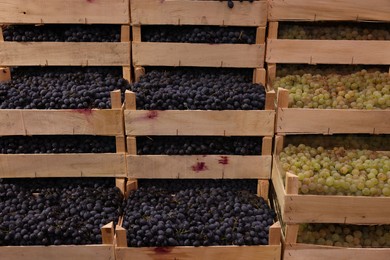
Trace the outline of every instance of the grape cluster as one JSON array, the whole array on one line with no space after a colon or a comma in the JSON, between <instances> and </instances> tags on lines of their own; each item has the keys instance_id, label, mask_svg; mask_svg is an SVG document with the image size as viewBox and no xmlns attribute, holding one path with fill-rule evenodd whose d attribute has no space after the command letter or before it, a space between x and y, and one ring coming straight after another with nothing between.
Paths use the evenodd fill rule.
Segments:
<instances>
[{"instance_id":1,"label":"grape cluster","mask_svg":"<svg viewBox=\"0 0 390 260\"><path fill-rule=\"evenodd\" d=\"M278 78L274 83L275 89L280 88L284 88L289 90L289 107L298 108L311 108L330 109L334 108L341 109L388 109L390 106L390 74L378 72L370 73L365 70L353 74L345 75L334 74L326 75L316 75L306 74L302 76L298 75L290 75L282 78Z\"/></svg>"},{"instance_id":2,"label":"grape cluster","mask_svg":"<svg viewBox=\"0 0 390 260\"><path fill-rule=\"evenodd\" d=\"M193 43L207 43L218 44L222 43L245 44L254 44L256 39L256 28L252 27L228 27L206 26L144 26L142 29L142 41L149 42L170 42Z\"/></svg>"},{"instance_id":3,"label":"grape cluster","mask_svg":"<svg viewBox=\"0 0 390 260\"><path fill-rule=\"evenodd\" d=\"M153 137L137 137L137 154L156 154L177 155L222 154L245 155L260 155L261 153L262 141L260 137L193 137L187 136L183 137L179 136L171 137L160 137L157 136Z\"/></svg>"},{"instance_id":4,"label":"grape cluster","mask_svg":"<svg viewBox=\"0 0 390 260\"><path fill-rule=\"evenodd\" d=\"M171 192L177 192L181 190L191 189L195 187L212 188L216 188L226 186L232 191L241 191L245 190L251 193L257 193L258 180L254 179L199 179L178 179L174 181L170 179L138 179L138 186L147 189L154 186Z\"/></svg>"},{"instance_id":5,"label":"grape cluster","mask_svg":"<svg viewBox=\"0 0 390 260\"><path fill-rule=\"evenodd\" d=\"M251 77L249 71L234 70L226 69L210 69L198 68L184 69L155 69L148 72L142 77L139 82L132 84L131 88L136 94L137 109L154 110L185 110L189 109L194 110L255 110L264 109L265 99L265 93L264 86L251 83Z\"/></svg>"},{"instance_id":6,"label":"grape cluster","mask_svg":"<svg viewBox=\"0 0 390 260\"><path fill-rule=\"evenodd\" d=\"M329 224L305 224L300 226L298 236L298 243L314 244L332 246L358 248L386 248L390 247L390 225L375 225L371 226L363 225Z\"/></svg>"},{"instance_id":7,"label":"grape cluster","mask_svg":"<svg viewBox=\"0 0 390 260\"><path fill-rule=\"evenodd\" d=\"M115 152L115 137L97 136L9 136L7 137L0 137L0 154L25 154L60 153L111 153Z\"/></svg>"},{"instance_id":8,"label":"grape cluster","mask_svg":"<svg viewBox=\"0 0 390 260\"><path fill-rule=\"evenodd\" d=\"M24 180L0 179L0 246L41 245L98 244L102 243L100 227L112 221L117 221L120 214L123 198L118 188L115 187L113 180L102 180L98 179L92 180L70 178L72 179L40 179Z\"/></svg>"},{"instance_id":9,"label":"grape cluster","mask_svg":"<svg viewBox=\"0 0 390 260\"><path fill-rule=\"evenodd\" d=\"M327 150L320 146L316 148L301 144L297 146L289 145L280 153L280 161L284 170L292 173L298 176L299 184L299 193L306 194L335 195L378 196L390 197L390 165L389 152L378 152L367 150L347 150L342 147L337 147Z\"/></svg>"},{"instance_id":10,"label":"grape cluster","mask_svg":"<svg viewBox=\"0 0 390 260\"><path fill-rule=\"evenodd\" d=\"M320 22L315 23L311 22L309 23L280 23L279 28L279 38L284 39L305 39L328 40L390 40L390 24L364 23L350 23L342 24L338 23Z\"/></svg>"},{"instance_id":11,"label":"grape cluster","mask_svg":"<svg viewBox=\"0 0 390 260\"><path fill-rule=\"evenodd\" d=\"M273 222L275 215L263 199L246 191L234 192L227 185L216 188L193 188L182 190L172 193L160 188L153 187L147 188L141 188L130 195L125 204L123 226L127 231L128 246L134 247L151 246L200 246L223 245L268 245L268 231Z\"/></svg>"},{"instance_id":12,"label":"grape cluster","mask_svg":"<svg viewBox=\"0 0 390 260\"><path fill-rule=\"evenodd\" d=\"M45 25L41 26L27 25L6 26L3 30L4 41L33 42L120 42L120 27L116 25L57 25Z\"/></svg>"},{"instance_id":13,"label":"grape cluster","mask_svg":"<svg viewBox=\"0 0 390 260\"><path fill-rule=\"evenodd\" d=\"M128 82L122 78L118 70L111 68L76 68L61 67L57 68L46 68L42 69L30 68L19 68L14 71L12 81L0 83L0 109L85 109L98 108L103 109L110 108L111 104L110 97L110 91L118 89L124 92L128 86Z\"/></svg>"}]
</instances>

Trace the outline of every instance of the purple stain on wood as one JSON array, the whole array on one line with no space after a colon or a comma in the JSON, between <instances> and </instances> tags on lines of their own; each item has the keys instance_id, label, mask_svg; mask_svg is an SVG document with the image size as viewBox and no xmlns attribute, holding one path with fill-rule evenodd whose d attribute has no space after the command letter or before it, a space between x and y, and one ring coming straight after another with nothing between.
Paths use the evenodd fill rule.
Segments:
<instances>
[{"instance_id":1,"label":"purple stain on wood","mask_svg":"<svg viewBox=\"0 0 390 260\"><path fill-rule=\"evenodd\" d=\"M87 0L88 3L92 3L96 1L94 0Z\"/></svg>"},{"instance_id":2,"label":"purple stain on wood","mask_svg":"<svg viewBox=\"0 0 390 260\"><path fill-rule=\"evenodd\" d=\"M72 109L72 111L88 116L92 115L93 111L92 109Z\"/></svg>"},{"instance_id":3,"label":"purple stain on wood","mask_svg":"<svg viewBox=\"0 0 390 260\"><path fill-rule=\"evenodd\" d=\"M158 254L165 254L170 253L172 249L168 247L158 247L154 248L155 253Z\"/></svg>"},{"instance_id":4,"label":"purple stain on wood","mask_svg":"<svg viewBox=\"0 0 390 260\"><path fill-rule=\"evenodd\" d=\"M196 172L199 172L208 170L208 168L205 163L206 162L197 162L196 164L192 166L192 170Z\"/></svg>"},{"instance_id":5,"label":"purple stain on wood","mask_svg":"<svg viewBox=\"0 0 390 260\"><path fill-rule=\"evenodd\" d=\"M228 156L220 156L221 159L218 160L218 163L224 165L225 165L229 164L229 160Z\"/></svg>"},{"instance_id":6,"label":"purple stain on wood","mask_svg":"<svg viewBox=\"0 0 390 260\"><path fill-rule=\"evenodd\" d=\"M146 116L148 119L153 119L157 117L158 116L158 112L154 110L151 110L150 112L149 110Z\"/></svg>"}]
</instances>

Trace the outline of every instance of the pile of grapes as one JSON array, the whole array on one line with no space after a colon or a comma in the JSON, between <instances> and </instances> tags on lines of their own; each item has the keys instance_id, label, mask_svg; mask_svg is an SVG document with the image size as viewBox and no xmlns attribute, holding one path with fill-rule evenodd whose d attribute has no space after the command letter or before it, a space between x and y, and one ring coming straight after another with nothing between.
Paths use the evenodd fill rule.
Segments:
<instances>
[{"instance_id":1,"label":"pile of grapes","mask_svg":"<svg viewBox=\"0 0 390 260\"><path fill-rule=\"evenodd\" d=\"M122 78L120 70L113 68L75 68L63 67L38 69L33 67L31 68L19 68L14 70L11 81L0 83L0 109L88 109L95 108L106 109L111 107L110 95L110 91L118 89L124 92L128 87L128 82Z\"/></svg>"},{"instance_id":2,"label":"pile of grapes","mask_svg":"<svg viewBox=\"0 0 390 260\"><path fill-rule=\"evenodd\" d=\"M229 186L224 185L218 187L186 188L174 192L155 187L142 187L131 193L124 206L124 218L123 225L127 232L128 246L134 247L153 246L200 246L223 245L268 245L268 231L273 222L275 214L263 199L247 191L232 190Z\"/></svg>"},{"instance_id":3,"label":"pile of grapes","mask_svg":"<svg viewBox=\"0 0 390 260\"><path fill-rule=\"evenodd\" d=\"M47 25L41 26L25 25L6 26L3 30L4 41L33 42L120 42L120 27L116 25L57 25Z\"/></svg>"},{"instance_id":4,"label":"pile of grapes","mask_svg":"<svg viewBox=\"0 0 390 260\"><path fill-rule=\"evenodd\" d=\"M304 39L327 40L390 40L390 24L364 23L353 23L339 24L318 22L316 23L311 22L309 23L280 23L279 26L278 38L283 39Z\"/></svg>"},{"instance_id":5,"label":"pile of grapes","mask_svg":"<svg viewBox=\"0 0 390 260\"><path fill-rule=\"evenodd\" d=\"M116 188L113 179L86 179L67 178L63 179L35 179L27 180L0 179L0 246L41 245L63 245L102 244L100 227L112 221L117 221L120 214L122 214L121 208L123 198L118 188Z\"/></svg>"},{"instance_id":6,"label":"pile of grapes","mask_svg":"<svg viewBox=\"0 0 390 260\"><path fill-rule=\"evenodd\" d=\"M335 195L378 196L390 197L390 165L389 152L377 152L369 150L347 150L342 147L336 147L332 149L325 149L322 147L314 147L301 144L297 146L289 145L280 153L280 161L284 170L297 175L299 180L299 193L304 194Z\"/></svg>"},{"instance_id":7,"label":"pile of grapes","mask_svg":"<svg viewBox=\"0 0 390 260\"><path fill-rule=\"evenodd\" d=\"M31 154L54 153L111 153L115 152L115 137L97 136L8 136L6 137L0 137L0 154Z\"/></svg>"},{"instance_id":8,"label":"pile of grapes","mask_svg":"<svg viewBox=\"0 0 390 260\"><path fill-rule=\"evenodd\" d=\"M131 89L135 92L137 96L136 100L138 109L153 110L185 110L189 109L194 110L255 110L264 109L265 99L265 90L263 85L251 83L252 79L251 71L246 70L242 70L203 68L188 68L173 69L167 68L165 69L153 69L145 74L137 83L132 84Z\"/></svg>"},{"instance_id":9,"label":"pile of grapes","mask_svg":"<svg viewBox=\"0 0 390 260\"><path fill-rule=\"evenodd\" d=\"M193 43L205 43L218 44L222 43L243 44L254 44L256 39L256 27L228 27L206 26L144 26L142 29L142 41L149 42L170 42Z\"/></svg>"},{"instance_id":10,"label":"pile of grapes","mask_svg":"<svg viewBox=\"0 0 390 260\"><path fill-rule=\"evenodd\" d=\"M181 137L161 137L156 136L152 137L137 137L137 154L155 154L178 155L221 154L244 155L260 155L262 146L262 137L193 137L189 136Z\"/></svg>"},{"instance_id":11,"label":"pile of grapes","mask_svg":"<svg viewBox=\"0 0 390 260\"><path fill-rule=\"evenodd\" d=\"M275 89L280 88L284 88L289 90L289 107L295 108L346 109L386 109L390 108L390 73L375 72L371 73L365 70L356 73L347 75L334 74L324 75L314 75L310 74L298 75L291 75L281 78L277 78L274 84Z\"/></svg>"},{"instance_id":12,"label":"pile of grapes","mask_svg":"<svg viewBox=\"0 0 390 260\"><path fill-rule=\"evenodd\" d=\"M368 226L356 225L334 224L305 224L300 226L297 242L300 243L313 244L342 247L363 248L386 248L390 247L390 225L380 225Z\"/></svg>"}]
</instances>

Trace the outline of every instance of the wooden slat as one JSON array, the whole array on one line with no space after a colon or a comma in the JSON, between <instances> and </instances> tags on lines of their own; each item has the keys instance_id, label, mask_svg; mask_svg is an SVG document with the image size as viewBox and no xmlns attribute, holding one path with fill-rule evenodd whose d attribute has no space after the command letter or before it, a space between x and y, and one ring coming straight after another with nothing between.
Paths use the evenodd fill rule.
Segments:
<instances>
[{"instance_id":1,"label":"wooden slat","mask_svg":"<svg viewBox=\"0 0 390 260\"><path fill-rule=\"evenodd\" d=\"M126 134L138 136L157 135L203 135L226 136L258 136L273 135L274 129L274 121L275 111L260 111L256 110L246 111L238 110L232 111L228 110L222 111L181 110L154 111L140 110L137 111L125 110L125 118Z\"/></svg>"},{"instance_id":2,"label":"wooden slat","mask_svg":"<svg viewBox=\"0 0 390 260\"><path fill-rule=\"evenodd\" d=\"M264 200L268 201L269 195L269 181L268 179L266 180L258 180L257 193L257 195L263 198L264 198Z\"/></svg>"},{"instance_id":3,"label":"wooden slat","mask_svg":"<svg viewBox=\"0 0 390 260\"><path fill-rule=\"evenodd\" d=\"M276 127L276 132L284 134L302 133L309 134L327 134L350 133L389 134L390 132L390 110L366 110L344 109L302 109L288 108L286 109L278 109Z\"/></svg>"},{"instance_id":4,"label":"wooden slat","mask_svg":"<svg viewBox=\"0 0 390 260\"><path fill-rule=\"evenodd\" d=\"M360 41L340 40L290 40L268 39L267 44L267 49L266 62L271 63L296 63L319 64L364 64L383 65L390 64L390 41L374 41L364 40Z\"/></svg>"},{"instance_id":5,"label":"wooden slat","mask_svg":"<svg viewBox=\"0 0 390 260\"><path fill-rule=\"evenodd\" d=\"M272 153L272 146L273 138L271 137L263 137L262 142L262 150L261 154L264 155L271 155Z\"/></svg>"},{"instance_id":6,"label":"wooden slat","mask_svg":"<svg viewBox=\"0 0 390 260\"><path fill-rule=\"evenodd\" d=\"M0 177L15 178L46 177L126 177L126 169L125 154L107 154L101 153L103 154L0 154Z\"/></svg>"},{"instance_id":7,"label":"wooden slat","mask_svg":"<svg viewBox=\"0 0 390 260\"><path fill-rule=\"evenodd\" d=\"M296 244L292 245L287 245L284 252L284 260L313 260L336 259L344 259L365 260L369 259L382 260L388 260L390 255L390 248L345 248L325 246L302 244Z\"/></svg>"},{"instance_id":8,"label":"wooden slat","mask_svg":"<svg viewBox=\"0 0 390 260\"><path fill-rule=\"evenodd\" d=\"M94 23L99 24L125 24L129 23L129 0L98 0L100 1L90 0L83 1L77 0L66 0L68 1L58 0L43 1L41 0L31 0L27 1L21 0L0 0L0 23L11 24L24 24L28 23L33 24L53 23L74 24L90 24Z\"/></svg>"},{"instance_id":9,"label":"wooden slat","mask_svg":"<svg viewBox=\"0 0 390 260\"><path fill-rule=\"evenodd\" d=\"M168 1L154 0L131 0L131 24L151 24L198 25L212 25L235 26L266 26L267 16L267 1L256 1L252 3L245 2L243 3L235 2L234 8L231 9L227 7L226 2L218 1L192 1L172 0Z\"/></svg>"},{"instance_id":10,"label":"wooden slat","mask_svg":"<svg viewBox=\"0 0 390 260\"><path fill-rule=\"evenodd\" d=\"M280 207L282 216L284 222L284 211L285 207L286 193L284 188L283 179L282 180L280 169L278 168L278 164L276 159L274 155L273 159L272 170L271 177L272 175L272 183L276 194L276 198Z\"/></svg>"},{"instance_id":11,"label":"wooden slat","mask_svg":"<svg viewBox=\"0 0 390 260\"><path fill-rule=\"evenodd\" d=\"M132 48L133 50L133 62L134 66L194 66L217 67L230 67L253 68L263 67L264 63L265 49L265 44L206 44L176 43L133 42ZM195 1L187 1L190 2L197 2Z\"/></svg>"},{"instance_id":12,"label":"wooden slat","mask_svg":"<svg viewBox=\"0 0 390 260\"><path fill-rule=\"evenodd\" d=\"M113 222L109 222L111 223L105 225L102 227L101 228L102 240L103 244L113 244L115 232L114 234L114 224Z\"/></svg>"},{"instance_id":13,"label":"wooden slat","mask_svg":"<svg viewBox=\"0 0 390 260\"><path fill-rule=\"evenodd\" d=\"M100 135L111 136L124 135L123 132L122 110L116 109L96 110L98 109L86 110L39 110L5 109L0 111L0 136L19 135Z\"/></svg>"},{"instance_id":14,"label":"wooden slat","mask_svg":"<svg viewBox=\"0 0 390 260\"><path fill-rule=\"evenodd\" d=\"M194 179L198 178L215 179L219 179L224 178L229 179L242 178L269 179L271 170L271 156L246 156L228 155L224 156L220 155L192 155L188 156L148 155L127 155L127 169L129 178L187 178Z\"/></svg>"},{"instance_id":15,"label":"wooden slat","mask_svg":"<svg viewBox=\"0 0 390 260\"><path fill-rule=\"evenodd\" d=\"M255 68L253 74L253 83L258 83L264 85L262 86L266 86L266 70L263 68Z\"/></svg>"},{"instance_id":16,"label":"wooden slat","mask_svg":"<svg viewBox=\"0 0 390 260\"><path fill-rule=\"evenodd\" d=\"M76 246L68 245L66 246L12 246L0 247L0 259L9 260L21 260L44 259L69 260L69 259L76 260L88 260L92 259L97 260L101 260L114 259L114 247L111 245L96 245Z\"/></svg>"},{"instance_id":17,"label":"wooden slat","mask_svg":"<svg viewBox=\"0 0 390 260\"><path fill-rule=\"evenodd\" d=\"M130 66L130 43L120 42L115 43L79 42L2 42L0 45L0 66Z\"/></svg>"},{"instance_id":18,"label":"wooden slat","mask_svg":"<svg viewBox=\"0 0 390 260\"><path fill-rule=\"evenodd\" d=\"M269 245L265 246L222 246L200 247L175 247L157 248L153 247L133 248L116 247L116 260L136 259L149 260L147 259L161 260L184 259L213 259L236 260L244 260L260 258L265 259L279 260L281 256L281 245Z\"/></svg>"},{"instance_id":19,"label":"wooden slat","mask_svg":"<svg viewBox=\"0 0 390 260\"><path fill-rule=\"evenodd\" d=\"M269 21L298 20L314 21L325 20L336 20L359 21L363 20L382 21L390 21L390 1L386 0L373 0L369 1L365 0L269 0L268 17Z\"/></svg>"}]
</instances>

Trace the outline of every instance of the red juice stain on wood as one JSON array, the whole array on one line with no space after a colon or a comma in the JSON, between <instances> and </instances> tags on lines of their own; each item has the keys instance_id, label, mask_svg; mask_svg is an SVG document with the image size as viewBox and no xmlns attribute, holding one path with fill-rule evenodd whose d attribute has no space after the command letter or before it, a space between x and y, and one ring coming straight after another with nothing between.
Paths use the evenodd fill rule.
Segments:
<instances>
[{"instance_id":1,"label":"red juice stain on wood","mask_svg":"<svg viewBox=\"0 0 390 260\"><path fill-rule=\"evenodd\" d=\"M196 172L199 172L208 170L208 168L205 163L206 162L197 162L196 164L192 166L192 170Z\"/></svg>"},{"instance_id":2,"label":"red juice stain on wood","mask_svg":"<svg viewBox=\"0 0 390 260\"><path fill-rule=\"evenodd\" d=\"M96 1L94 0L85 0L89 3L92 3Z\"/></svg>"},{"instance_id":3,"label":"red juice stain on wood","mask_svg":"<svg viewBox=\"0 0 390 260\"><path fill-rule=\"evenodd\" d=\"M86 116L88 116L92 115L93 111L92 109L72 109L72 111L82 114Z\"/></svg>"},{"instance_id":4,"label":"red juice stain on wood","mask_svg":"<svg viewBox=\"0 0 390 260\"><path fill-rule=\"evenodd\" d=\"M171 248L165 247L158 247L154 248L155 253L158 254L166 254L171 252Z\"/></svg>"},{"instance_id":5,"label":"red juice stain on wood","mask_svg":"<svg viewBox=\"0 0 390 260\"><path fill-rule=\"evenodd\" d=\"M218 160L218 163L224 165L225 165L229 164L229 160L228 156L220 156L221 159Z\"/></svg>"},{"instance_id":6,"label":"red juice stain on wood","mask_svg":"<svg viewBox=\"0 0 390 260\"><path fill-rule=\"evenodd\" d=\"M149 110L146 116L147 119L153 119L157 117L158 116L158 112L154 110L151 110L150 112Z\"/></svg>"}]
</instances>

